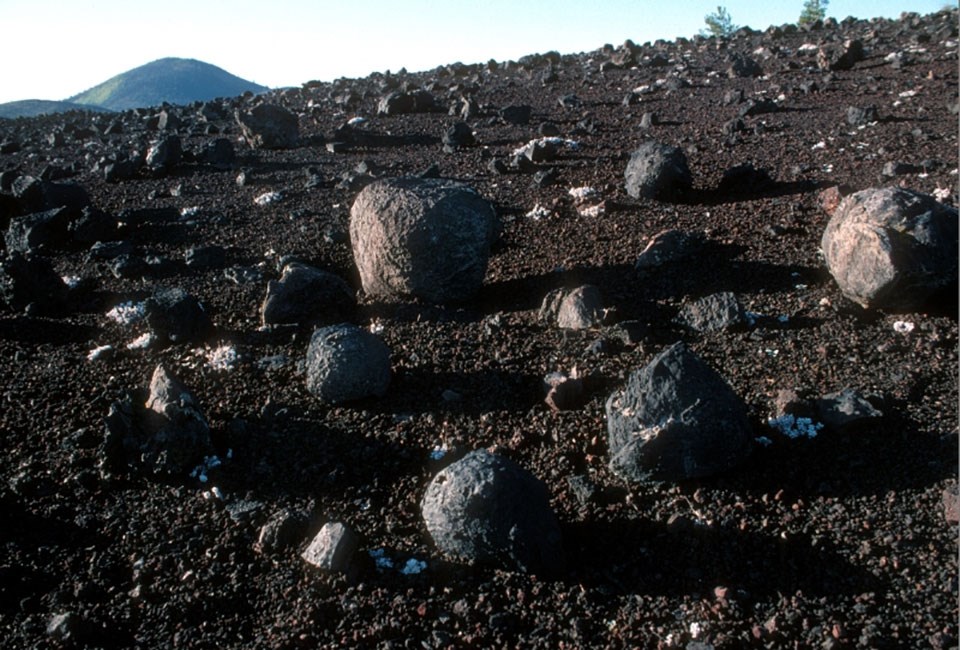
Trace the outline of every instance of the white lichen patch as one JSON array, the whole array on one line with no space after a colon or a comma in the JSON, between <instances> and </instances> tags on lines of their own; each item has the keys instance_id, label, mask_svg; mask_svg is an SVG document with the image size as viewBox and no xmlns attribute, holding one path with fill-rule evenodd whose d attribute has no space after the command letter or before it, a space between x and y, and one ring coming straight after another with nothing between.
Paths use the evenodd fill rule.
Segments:
<instances>
[{"instance_id":1,"label":"white lichen patch","mask_svg":"<svg viewBox=\"0 0 960 650\"><path fill-rule=\"evenodd\" d=\"M577 210L578 214L584 217L593 218L599 217L605 213L605 205L601 203L595 205L577 206Z\"/></svg>"},{"instance_id":2,"label":"white lichen patch","mask_svg":"<svg viewBox=\"0 0 960 650\"><path fill-rule=\"evenodd\" d=\"M190 206L182 208L179 212L181 218L191 218L197 216L200 212L200 206Z\"/></svg>"},{"instance_id":3,"label":"white lichen patch","mask_svg":"<svg viewBox=\"0 0 960 650\"><path fill-rule=\"evenodd\" d=\"M897 332L903 334L909 334L914 330L915 326L913 322L905 321L895 321L893 324L893 329Z\"/></svg>"},{"instance_id":4,"label":"white lichen patch","mask_svg":"<svg viewBox=\"0 0 960 650\"><path fill-rule=\"evenodd\" d=\"M78 276L66 275L61 278L64 283L68 288L73 289L77 287L81 283L81 278Z\"/></svg>"},{"instance_id":5,"label":"white lichen patch","mask_svg":"<svg viewBox=\"0 0 960 650\"><path fill-rule=\"evenodd\" d=\"M550 217L554 214L550 210L542 206L538 202L532 210L525 214L526 217L536 221Z\"/></svg>"},{"instance_id":6,"label":"white lichen patch","mask_svg":"<svg viewBox=\"0 0 960 650\"><path fill-rule=\"evenodd\" d=\"M406 563L403 568L400 569L400 573L404 575L417 575L426 569L427 565L425 561L418 560L414 558L410 558Z\"/></svg>"},{"instance_id":7,"label":"white lichen patch","mask_svg":"<svg viewBox=\"0 0 960 650\"><path fill-rule=\"evenodd\" d=\"M588 186L583 186L581 187L576 187L568 189L568 194L576 201L585 201L594 198L598 196L598 192L595 188Z\"/></svg>"},{"instance_id":8,"label":"white lichen patch","mask_svg":"<svg viewBox=\"0 0 960 650\"><path fill-rule=\"evenodd\" d=\"M527 151L539 146L543 147L550 146L572 150L579 150L580 144L576 141L555 136L553 137L544 137L532 140L526 144L516 149L512 153L513 156L519 156L524 155Z\"/></svg>"},{"instance_id":9,"label":"white lichen patch","mask_svg":"<svg viewBox=\"0 0 960 650\"><path fill-rule=\"evenodd\" d=\"M932 194L938 201L943 202L947 201L951 197L952 191L948 188L944 188L938 187L933 190Z\"/></svg>"},{"instance_id":10,"label":"white lichen patch","mask_svg":"<svg viewBox=\"0 0 960 650\"><path fill-rule=\"evenodd\" d=\"M107 345L97 346L87 354L87 360L92 362L107 356L114 350L113 346Z\"/></svg>"},{"instance_id":11,"label":"white lichen patch","mask_svg":"<svg viewBox=\"0 0 960 650\"><path fill-rule=\"evenodd\" d=\"M154 342L155 338L152 333L147 332L127 343L126 348L130 350L145 349L149 347Z\"/></svg>"},{"instance_id":12,"label":"white lichen patch","mask_svg":"<svg viewBox=\"0 0 960 650\"><path fill-rule=\"evenodd\" d=\"M259 206L263 206L275 203L280 201L284 198L282 192L270 191L254 197L254 203Z\"/></svg>"},{"instance_id":13,"label":"white lichen patch","mask_svg":"<svg viewBox=\"0 0 960 650\"><path fill-rule=\"evenodd\" d=\"M810 418L804 417L797 417L792 414L785 414L777 418L772 418L768 420L768 426L779 431L782 434L790 438L814 438L823 427L823 423L815 422Z\"/></svg>"},{"instance_id":14,"label":"white lichen patch","mask_svg":"<svg viewBox=\"0 0 960 650\"><path fill-rule=\"evenodd\" d=\"M127 301L119 304L106 313L106 317L122 325L131 325L144 319L146 314L145 303L141 302L137 303L131 301Z\"/></svg>"},{"instance_id":15,"label":"white lichen patch","mask_svg":"<svg viewBox=\"0 0 960 650\"><path fill-rule=\"evenodd\" d=\"M216 371L230 371L234 369L239 361L240 357L235 348L228 344L222 344L215 348L206 347L195 349L194 354L204 359L207 366Z\"/></svg>"},{"instance_id":16,"label":"white lichen patch","mask_svg":"<svg viewBox=\"0 0 960 650\"><path fill-rule=\"evenodd\" d=\"M374 560L377 568L380 569L384 569L393 568L394 566L393 560L386 555L385 549L374 549L368 551L369 556Z\"/></svg>"}]
</instances>

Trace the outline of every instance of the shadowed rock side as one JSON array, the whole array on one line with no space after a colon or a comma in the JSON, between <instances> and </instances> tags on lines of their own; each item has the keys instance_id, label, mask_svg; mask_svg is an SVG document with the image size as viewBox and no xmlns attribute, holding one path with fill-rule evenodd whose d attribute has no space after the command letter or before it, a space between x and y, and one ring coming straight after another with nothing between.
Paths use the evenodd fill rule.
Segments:
<instances>
[{"instance_id":1,"label":"shadowed rock side","mask_svg":"<svg viewBox=\"0 0 960 650\"><path fill-rule=\"evenodd\" d=\"M422 516L432 538L443 553L455 559L472 563L489 564L522 571L556 576L562 571L564 564L560 530L556 519L550 508L548 494L542 482L513 462L484 450L476 450L439 472L426 488L422 504Z\"/></svg>"},{"instance_id":2,"label":"shadowed rock side","mask_svg":"<svg viewBox=\"0 0 960 650\"><path fill-rule=\"evenodd\" d=\"M933 197L901 188L866 189L843 199L823 233L822 246L828 268L845 295L865 307L905 309L921 307L926 299L938 290L957 283L958 259L958 211L938 203Z\"/></svg>"},{"instance_id":3,"label":"shadowed rock side","mask_svg":"<svg viewBox=\"0 0 960 650\"><path fill-rule=\"evenodd\" d=\"M625 388L612 394L605 403L612 471L631 481L674 481L707 476L732 469L744 461L750 452L752 436L744 405L725 381L682 344L678 342L656 356L647 366L632 373Z\"/></svg>"},{"instance_id":4,"label":"shadowed rock side","mask_svg":"<svg viewBox=\"0 0 960 650\"><path fill-rule=\"evenodd\" d=\"M365 187L357 197L351 209L350 234L354 256L364 290L370 296L392 300L415 297L438 303L465 300L478 290L484 280L490 248L499 231L499 222L492 206L472 189L462 184L446 180L405 178L378 181Z\"/></svg>"}]
</instances>

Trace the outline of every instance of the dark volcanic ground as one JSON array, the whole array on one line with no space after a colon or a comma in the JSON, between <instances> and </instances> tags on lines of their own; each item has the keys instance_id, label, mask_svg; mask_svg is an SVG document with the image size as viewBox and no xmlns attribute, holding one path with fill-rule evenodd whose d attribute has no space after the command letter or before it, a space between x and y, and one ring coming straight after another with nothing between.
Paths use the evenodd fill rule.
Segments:
<instances>
[{"instance_id":1,"label":"dark volcanic ground","mask_svg":"<svg viewBox=\"0 0 960 650\"><path fill-rule=\"evenodd\" d=\"M301 145L273 152L242 146L232 111L259 101L252 97L221 101L227 116L202 118L198 106L168 108L187 152L226 136L237 145L237 162L225 170L185 160L167 172L107 183L97 161L157 139L143 124L160 109L103 116L76 114L0 122L0 170L82 184L95 206L120 220L118 239L175 262L167 273L119 279L85 247L43 251L59 275L82 279L61 313L8 312L0 316L1 389L0 644L4 647L504 647L955 647L957 643L957 523L945 516L944 491L957 483L957 302L940 300L918 313L868 312L843 299L817 251L828 216L817 197L822 188L901 185L957 202L957 15L956 11L893 21L850 21L807 32L743 32L725 43L704 39L613 48L576 56L533 56L509 65L457 66L272 92L268 97L300 115ZM375 325L392 351L393 381L385 398L324 408L306 390L300 369L310 331L260 329L259 305L280 257L291 254L360 286L346 231L351 204L364 180L353 170L365 160L379 178L417 174L436 163L440 175L467 182L495 204L505 225L480 294L460 305L378 304L360 296L359 326ZM680 339L722 374L748 406L757 435L772 439L736 470L712 479L655 486L625 484L608 470L603 401L631 373ZM448 562L437 552L421 520L419 504L426 484L441 467L475 448L493 448L545 481L563 531L568 570L557 580ZM210 422L220 466L208 470L209 480L100 471L103 420L112 401L144 388L161 360L193 389ZM161 286L180 286L199 298L217 326L206 351L231 344L240 356L231 371L212 368L198 344L127 350L146 326L118 324L105 316L117 303L141 300ZM872 396L885 416L867 430L794 441L766 427L777 391L793 387L817 395L850 387ZM631 199L623 188L623 171L631 150L649 136L685 149L695 189L676 203ZM548 290L590 282L598 286L609 309L609 329L567 333L537 320L537 311ZM766 316L747 331L693 334L670 322L684 302L719 291L734 291L749 311ZM535 138L544 121L578 144L542 167L558 172L556 184L538 188L531 173L496 174L488 165ZM362 538L348 573L328 575L301 560L300 551L327 521L346 521ZM669 227L706 233L709 243L701 256L641 274L632 265L651 236ZM575 367L587 375L584 407L555 413L543 403L542 376ZM377 117L378 98L405 83L431 92L442 111ZM455 120L445 109L466 95L477 103L468 119L479 145L443 152L440 136ZM289 549L256 549L260 526L285 509L304 521ZM820 70L815 45L835 46L859 38L867 51L851 70ZM725 170L748 162L770 174L774 184L717 190ZM775 111L745 116L742 132L723 132L745 105L723 101L732 89L775 102ZM226 263L202 271L181 264L187 249L200 243L225 247ZM369 118L357 131L379 136L333 153L324 145L355 115ZM606 202L603 215L580 216L567 190L593 186ZM650 326L642 345L616 344L613 327L632 318ZM754 57L765 76L727 78L730 52ZM876 105L879 120L860 126L847 123L847 107ZM498 111L521 103L534 107L529 124L509 125ZM262 277L238 285L224 275L239 266L261 271ZM910 173L883 177L888 161L926 167ZM578 494L568 479L586 476L596 490ZM417 575L400 572L410 558L427 563ZM380 549L395 568L378 567L369 553ZM116 351L89 362L89 351L104 344ZM271 190L283 199L260 206L253 199ZM552 213L539 221L525 215L538 204ZM639 124L648 111L660 120L646 131ZM915 324L911 333L894 330L896 320ZM606 352L586 350L607 336ZM632 106L623 97L645 85ZM7 222L16 203L4 200ZM120 133L103 132L116 119Z\"/></svg>"}]
</instances>

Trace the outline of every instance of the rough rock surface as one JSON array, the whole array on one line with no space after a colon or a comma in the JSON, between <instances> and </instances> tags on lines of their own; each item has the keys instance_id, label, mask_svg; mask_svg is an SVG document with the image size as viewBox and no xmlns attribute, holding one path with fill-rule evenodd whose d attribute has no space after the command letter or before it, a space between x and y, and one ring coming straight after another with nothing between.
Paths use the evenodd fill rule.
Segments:
<instances>
[{"instance_id":1,"label":"rough rock surface","mask_svg":"<svg viewBox=\"0 0 960 650\"><path fill-rule=\"evenodd\" d=\"M485 275L489 253L498 231L498 220L492 206L471 188L450 180L403 178L374 182L363 189L351 208L350 233L354 256L365 293L378 298L397 299L413 296L437 303L464 300L479 289Z\"/></svg>"},{"instance_id":2,"label":"rough rock surface","mask_svg":"<svg viewBox=\"0 0 960 650\"><path fill-rule=\"evenodd\" d=\"M692 186L692 179L686 156L679 148L652 140L645 140L632 154L625 171L626 191L631 197L664 200L673 199Z\"/></svg>"},{"instance_id":3,"label":"rough rock surface","mask_svg":"<svg viewBox=\"0 0 960 650\"><path fill-rule=\"evenodd\" d=\"M306 388L324 403L337 404L372 396L384 396L389 385L391 373L390 350L377 336L350 324L337 324L318 329L312 334L306 357Z\"/></svg>"},{"instance_id":4,"label":"rough rock surface","mask_svg":"<svg viewBox=\"0 0 960 650\"><path fill-rule=\"evenodd\" d=\"M359 541L355 533L347 526L340 522L331 522L324 525L301 555L306 562L326 571L343 572L348 568L351 560L358 546Z\"/></svg>"},{"instance_id":5,"label":"rough rock surface","mask_svg":"<svg viewBox=\"0 0 960 650\"><path fill-rule=\"evenodd\" d=\"M63 311L67 297L67 287L61 278L55 272L47 259L38 256L24 255L14 252L0 262L0 300L8 309L16 312L21 311L34 304L41 313L52 314Z\"/></svg>"},{"instance_id":6,"label":"rough rock surface","mask_svg":"<svg viewBox=\"0 0 960 650\"><path fill-rule=\"evenodd\" d=\"M606 411L611 469L623 478L633 481L676 481L707 476L732 469L744 461L750 452L751 432L743 402L719 375L679 342L660 353L644 367L631 374L625 387L611 394L606 403Z\"/></svg>"},{"instance_id":7,"label":"rough rock surface","mask_svg":"<svg viewBox=\"0 0 960 650\"><path fill-rule=\"evenodd\" d=\"M67 211L63 208L56 208L51 210L35 213L16 218L11 221L4 238L8 252L28 253L41 252L45 249L61 246L65 243L68 224Z\"/></svg>"},{"instance_id":8,"label":"rough rock surface","mask_svg":"<svg viewBox=\"0 0 960 650\"><path fill-rule=\"evenodd\" d=\"M702 332L719 331L744 326L746 322L745 311L733 292L722 292L703 297L684 306L677 315L676 321L688 328Z\"/></svg>"},{"instance_id":9,"label":"rough rock surface","mask_svg":"<svg viewBox=\"0 0 960 650\"><path fill-rule=\"evenodd\" d=\"M956 285L958 269L958 213L956 209L943 205L930 196L902 188L874 188L855 193L845 198L832 216L823 234L822 247L828 268L845 296L865 307L876 308L908 309L922 306L927 298L940 289Z\"/></svg>"},{"instance_id":10,"label":"rough rock surface","mask_svg":"<svg viewBox=\"0 0 960 650\"><path fill-rule=\"evenodd\" d=\"M252 149L282 149L295 147L298 143L299 137L299 123L296 115L284 107L275 104L265 103L254 107L249 111L237 111L235 117L242 130L244 138Z\"/></svg>"},{"instance_id":11,"label":"rough rock surface","mask_svg":"<svg viewBox=\"0 0 960 650\"><path fill-rule=\"evenodd\" d=\"M638 270L652 269L667 263L675 262L689 258L696 253L703 243L703 237L698 233L690 233L675 229L671 229L655 234L648 242L637 258L634 264Z\"/></svg>"},{"instance_id":12,"label":"rough rock surface","mask_svg":"<svg viewBox=\"0 0 960 650\"><path fill-rule=\"evenodd\" d=\"M145 303L146 320L157 340L162 343L201 342L211 330L212 324L210 318L198 300L179 287L157 290Z\"/></svg>"},{"instance_id":13,"label":"rough rock surface","mask_svg":"<svg viewBox=\"0 0 960 650\"><path fill-rule=\"evenodd\" d=\"M261 307L261 320L264 325L279 324L321 325L342 322L352 317L357 306L353 291L347 283L336 275L297 262L285 265L280 280L268 282L266 295Z\"/></svg>"},{"instance_id":14,"label":"rough rock surface","mask_svg":"<svg viewBox=\"0 0 960 650\"><path fill-rule=\"evenodd\" d=\"M557 289L545 296L539 312L540 319L556 324L560 329L582 330L597 326L602 322L604 312L602 299L599 289L592 285L586 285L570 289Z\"/></svg>"},{"instance_id":15,"label":"rough rock surface","mask_svg":"<svg viewBox=\"0 0 960 650\"><path fill-rule=\"evenodd\" d=\"M105 420L105 434L100 453L103 469L110 471L123 471L127 469L141 469L151 473L166 475L184 474L197 465L212 448L209 426L192 392L176 377L162 365L158 365L151 376L147 401L142 405L128 398L111 404Z\"/></svg>"},{"instance_id":16,"label":"rough rock surface","mask_svg":"<svg viewBox=\"0 0 960 650\"><path fill-rule=\"evenodd\" d=\"M821 421L829 428L838 432L848 432L863 429L872 425L883 416L882 412L873 406L859 391L848 388L840 391L826 394L816 400L816 407Z\"/></svg>"},{"instance_id":17,"label":"rough rock surface","mask_svg":"<svg viewBox=\"0 0 960 650\"><path fill-rule=\"evenodd\" d=\"M486 564L540 574L557 575L564 565L560 528L550 507L548 494L542 482L527 471L509 460L485 450L476 450L440 471L427 486L422 503L422 515L428 531L440 550L450 558L471 563Z\"/></svg>"}]
</instances>

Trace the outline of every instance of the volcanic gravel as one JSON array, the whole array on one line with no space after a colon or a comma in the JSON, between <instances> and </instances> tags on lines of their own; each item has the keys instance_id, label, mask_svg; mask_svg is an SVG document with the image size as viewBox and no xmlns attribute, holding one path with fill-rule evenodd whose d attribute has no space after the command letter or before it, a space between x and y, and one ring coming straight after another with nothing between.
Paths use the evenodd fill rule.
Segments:
<instances>
[{"instance_id":1,"label":"volcanic gravel","mask_svg":"<svg viewBox=\"0 0 960 650\"><path fill-rule=\"evenodd\" d=\"M11 311L0 316L0 477L0 647L11 648L81 647L196 648L957 647L957 521L945 506L957 482L958 337L956 288L916 313L869 312L844 299L817 251L828 218L820 192L900 185L957 202L958 16L956 12L738 33L733 37L621 45L578 55L536 54L516 62L446 66L428 72L380 74L219 101L222 114L200 105L173 108L184 153L226 136L237 149L234 164L203 164L197 157L107 183L100 159L149 145L159 107L110 115L73 114L0 121L0 171L83 185L95 206L122 222L117 236L139 254L167 259L142 276L118 277L86 247L42 250L58 274L77 281L61 314ZM365 181L430 173L464 182L494 204L504 225L480 292L455 305L378 302L363 296L347 233L350 207ZM747 462L719 476L677 483L627 484L610 472L603 402L633 371L680 340L727 380L746 406L758 442ZM419 511L426 485L440 469L480 447L506 456L545 483L562 532L567 569L557 578L447 561L432 543ZM358 291L357 325L376 331L390 349L393 376L386 396L326 407L307 391L303 366L311 331L288 326L261 329L260 308L268 283L292 257L341 277ZM109 405L129 394L141 400L159 363L177 374L205 411L216 454L182 476L104 471L100 449ZM791 389L815 397L849 388L866 395L884 416L861 430L792 438L768 426L779 390ZM200 300L215 329L203 342L127 348L148 328L107 318L110 309L177 286ZM648 136L681 149L688 160L694 187L668 203L627 196L623 173L632 152ZM264 100L298 114L301 141L293 149L249 149L231 115ZM588 284L598 287L606 309L604 326L568 332L537 318L541 301L551 290ZM725 290L736 293L752 324L742 329L696 332L673 321L685 304ZM360 544L348 571L327 573L303 561L300 553L327 522L345 522ZM668 228L703 234L705 244L694 256L638 271L633 264L651 237ZM556 411L544 403L543 377L575 369L583 382L582 407ZM380 98L400 90L431 93L439 111L377 115ZM552 159L511 168L512 153L545 133L562 139ZM858 38L865 56L848 69L821 69L816 50L840 47ZM461 116L446 109L462 99L477 144L443 146L442 137ZM262 525L286 511L288 545L258 542ZM220 246L226 260L186 266L183 256L195 246ZM763 76L728 76L733 54L754 58ZM643 337L624 336L623 321L638 321Z\"/></svg>"}]
</instances>

